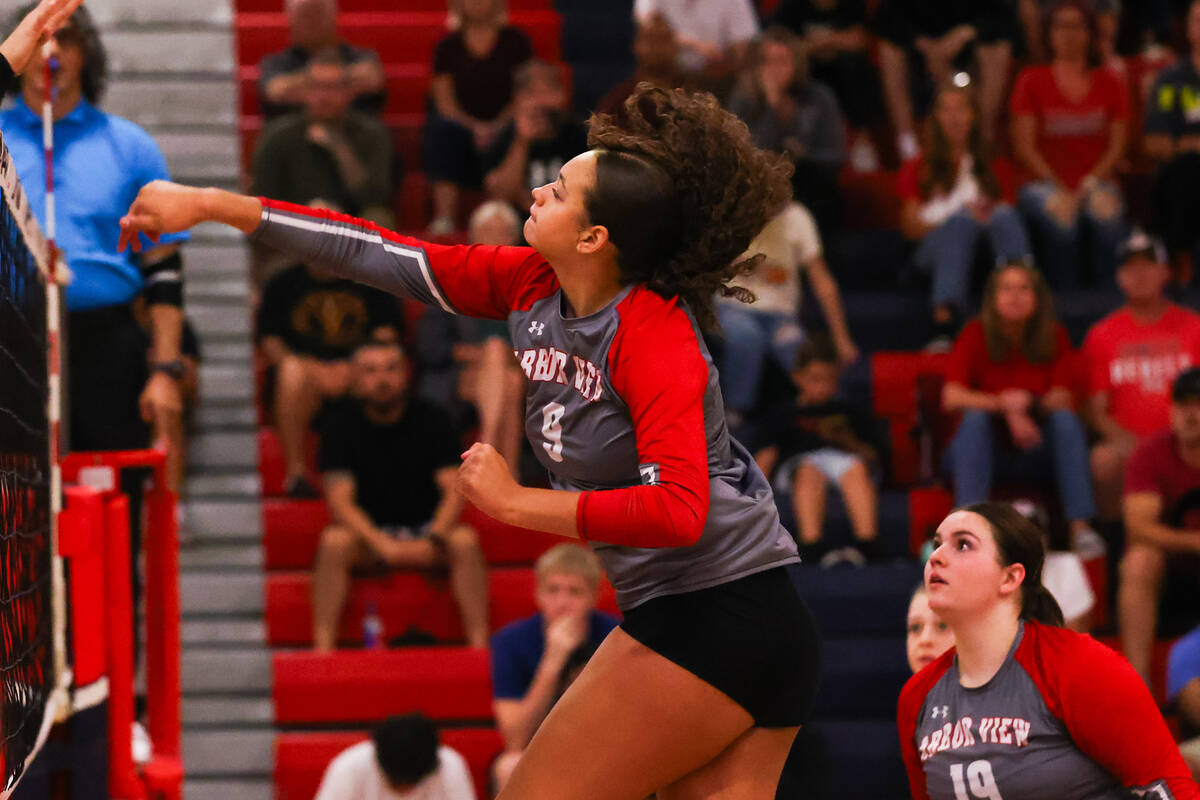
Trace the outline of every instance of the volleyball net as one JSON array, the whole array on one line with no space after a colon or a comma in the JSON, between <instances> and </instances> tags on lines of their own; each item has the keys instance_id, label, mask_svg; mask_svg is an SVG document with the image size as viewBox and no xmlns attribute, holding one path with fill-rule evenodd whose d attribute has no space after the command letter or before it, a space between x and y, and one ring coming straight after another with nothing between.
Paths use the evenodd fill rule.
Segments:
<instances>
[{"instance_id":1,"label":"volleyball net","mask_svg":"<svg viewBox=\"0 0 1200 800\"><path fill-rule=\"evenodd\" d=\"M57 458L57 380L51 377L56 360L58 288L51 279L52 252L34 218L7 149L0 136L0 332L0 767L3 771L0 797L11 791L45 739L53 720L65 707L65 690L71 679L66 666L65 621L61 564L56 557L56 524L59 490Z\"/></svg>"}]
</instances>

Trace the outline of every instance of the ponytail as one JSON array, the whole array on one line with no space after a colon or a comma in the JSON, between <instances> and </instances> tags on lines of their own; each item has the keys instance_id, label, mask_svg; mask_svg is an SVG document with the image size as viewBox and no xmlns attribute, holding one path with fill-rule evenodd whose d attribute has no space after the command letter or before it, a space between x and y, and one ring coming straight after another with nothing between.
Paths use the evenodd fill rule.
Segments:
<instances>
[{"instance_id":1,"label":"ponytail","mask_svg":"<svg viewBox=\"0 0 1200 800\"><path fill-rule=\"evenodd\" d=\"M1032 620L1047 625L1058 627L1065 627L1065 622L1063 613L1057 601L1047 588L1039 583L1036 587L1022 587L1023 596L1020 617L1026 620Z\"/></svg>"}]
</instances>

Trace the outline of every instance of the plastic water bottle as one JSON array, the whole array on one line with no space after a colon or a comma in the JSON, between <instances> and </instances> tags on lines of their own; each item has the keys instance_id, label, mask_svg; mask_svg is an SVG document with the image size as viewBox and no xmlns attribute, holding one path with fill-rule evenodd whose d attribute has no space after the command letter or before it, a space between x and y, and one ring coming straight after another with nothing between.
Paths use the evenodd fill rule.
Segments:
<instances>
[{"instance_id":1,"label":"plastic water bottle","mask_svg":"<svg viewBox=\"0 0 1200 800\"><path fill-rule=\"evenodd\" d=\"M371 601L366 607L362 622L364 648L369 649L382 649L384 645L383 639L384 629L383 623L378 611L377 602Z\"/></svg>"}]
</instances>

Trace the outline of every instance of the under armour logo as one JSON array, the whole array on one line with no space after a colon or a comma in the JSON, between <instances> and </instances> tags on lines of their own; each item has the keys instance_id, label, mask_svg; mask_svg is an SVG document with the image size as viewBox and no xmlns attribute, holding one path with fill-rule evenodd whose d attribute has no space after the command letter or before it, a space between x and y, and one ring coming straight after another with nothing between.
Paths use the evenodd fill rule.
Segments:
<instances>
[{"instance_id":1,"label":"under armour logo","mask_svg":"<svg viewBox=\"0 0 1200 800\"><path fill-rule=\"evenodd\" d=\"M933 707L931 714L932 719L943 718L948 718L949 710L947 705Z\"/></svg>"},{"instance_id":2,"label":"under armour logo","mask_svg":"<svg viewBox=\"0 0 1200 800\"><path fill-rule=\"evenodd\" d=\"M528 332L536 336L541 336L545 327L544 323L533 321L528 329Z\"/></svg>"}]
</instances>

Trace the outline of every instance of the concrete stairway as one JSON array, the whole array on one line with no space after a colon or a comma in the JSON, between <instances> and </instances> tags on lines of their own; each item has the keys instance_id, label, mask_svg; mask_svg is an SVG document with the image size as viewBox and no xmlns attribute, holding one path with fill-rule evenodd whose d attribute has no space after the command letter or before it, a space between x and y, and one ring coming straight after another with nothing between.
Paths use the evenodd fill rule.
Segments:
<instances>
[{"instance_id":1,"label":"concrete stairway","mask_svg":"<svg viewBox=\"0 0 1200 800\"><path fill-rule=\"evenodd\" d=\"M183 613L183 710L187 800L267 800L271 795L273 723L268 652L264 644L261 533L249 312L248 255L239 233L216 226L201 226L185 249L187 313L201 340L203 361L196 435L192 440L185 521L192 542L181 551L181 590ZM104 109L140 123L156 138L165 153L173 178L185 183L237 188L239 172L231 6L227 0L185 3L174 0L89 0L88 5L101 26L113 73Z\"/></svg>"}]
</instances>

